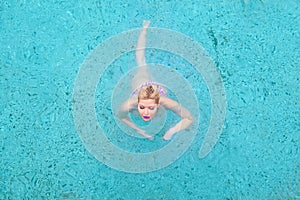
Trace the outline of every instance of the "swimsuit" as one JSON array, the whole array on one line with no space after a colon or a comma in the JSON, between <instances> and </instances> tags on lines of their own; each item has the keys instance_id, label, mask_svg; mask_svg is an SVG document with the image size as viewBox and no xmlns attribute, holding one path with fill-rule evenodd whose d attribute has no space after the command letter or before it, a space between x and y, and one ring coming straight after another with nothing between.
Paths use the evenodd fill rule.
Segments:
<instances>
[{"instance_id":1,"label":"swimsuit","mask_svg":"<svg viewBox=\"0 0 300 200\"><path fill-rule=\"evenodd\" d=\"M139 87L132 92L132 95L138 95L139 92L142 87L153 85L157 85L158 87L159 92L161 96L167 96L167 93L162 86L161 86L156 82L150 81L146 81L148 82L145 82L139 86Z\"/></svg>"}]
</instances>

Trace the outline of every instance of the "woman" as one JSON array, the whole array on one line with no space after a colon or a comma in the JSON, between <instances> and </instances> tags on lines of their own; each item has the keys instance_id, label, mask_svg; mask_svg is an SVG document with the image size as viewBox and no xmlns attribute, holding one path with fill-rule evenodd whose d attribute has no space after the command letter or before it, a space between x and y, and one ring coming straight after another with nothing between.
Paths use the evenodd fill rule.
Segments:
<instances>
[{"instance_id":1,"label":"woman","mask_svg":"<svg viewBox=\"0 0 300 200\"><path fill-rule=\"evenodd\" d=\"M177 102L167 97L167 94L165 90L159 83L153 82L148 69L145 58L146 33L150 23L150 21L144 21L143 26L138 39L136 51L136 60L138 67L137 72L132 80L132 84L133 92L130 98L126 101L122 105L119 111L119 116L121 120L147 139L153 139L153 136L147 134L146 131L141 129L135 124L131 121L128 115L129 112L137 107L138 112L142 119L146 122L152 120L156 113L159 107L162 106L173 111L181 117L181 120L166 132L163 137L164 140L170 140L174 134L189 127L192 123L193 119L189 111L183 107Z\"/></svg>"}]
</instances>

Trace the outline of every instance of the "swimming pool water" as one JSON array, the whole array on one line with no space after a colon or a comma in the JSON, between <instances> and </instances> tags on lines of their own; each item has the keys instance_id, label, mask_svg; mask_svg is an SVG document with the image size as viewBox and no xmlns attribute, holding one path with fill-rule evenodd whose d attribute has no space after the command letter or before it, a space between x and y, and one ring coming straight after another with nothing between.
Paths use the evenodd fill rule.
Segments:
<instances>
[{"instance_id":1,"label":"swimming pool water","mask_svg":"<svg viewBox=\"0 0 300 200\"><path fill-rule=\"evenodd\" d=\"M281 1L258 0L224 1L157 1L153 0L143 1L50 1L0 1L0 92L1 98L0 121L0 199L300 199L300 156L299 57L299 2L295 0ZM153 172L137 174L126 173L112 169L98 161L85 148L74 126L72 111L72 97L75 79L82 63L92 50L104 40L121 32L140 27L143 19L151 19L151 26L171 29L182 33L192 38L203 46L216 63L222 77L225 88L227 102L226 119L221 137L211 153L203 159L199 159L198 152L210 120L210 95L200 74L195 73L186 61L163 52L148 52L150 61L172 66L180 64L177 69L192 85L198 98L201 112L201 118L197 135L189 149L177 161L165 168ZM150 151L166 144L157 138L154 144L143 140L133 140L137 143L130 143L129 137L122 140L112 138L113 142L128 150L137 151L144 145L143 151ZM107 70L97 88L96 109L98 118L101 124L101 84L109 89L109 81L110 72L115 70L112 65ZM121 64L124 73L132 67L133 52L118 59L114 64ZM107 126L108 131L118 129L114 126ZM112 76L112 81L117 81L117 76ZM112 115L108 109L106 117ZM125 139L126 143L117 143Z\"/></svg>"}]
</instances>

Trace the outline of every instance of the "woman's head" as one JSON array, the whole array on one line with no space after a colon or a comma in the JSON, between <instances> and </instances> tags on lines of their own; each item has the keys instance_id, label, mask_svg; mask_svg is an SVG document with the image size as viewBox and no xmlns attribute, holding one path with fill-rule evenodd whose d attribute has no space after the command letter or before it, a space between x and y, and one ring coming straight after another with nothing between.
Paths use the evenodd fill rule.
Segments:
<instances>
[{"instance_id":1,"label":"woman's head","mask_svg":"<svg viewBox=\"0 0 300 200\"><path fill-rule=\"evenodd\" d=\"M150 86L145 86L141 88L138 94L138 101L139 103L141 99L151 99L155 100L155 103L158 104L159 104L159 102L160 94L159 89L157 85L148 85Z\"/></svg>"},{"instance_id":2,"label":"woman's head","mask_svg":"<svg viewBox=\"0 0 300 200\"><path fill-rule=\"evenodd\" d=\"M145 86L141 88L138 94L138 111L140 115L143 119L145 121L150 121L155 115L159 106L160 93L157 85L148 85L150 86Z\"/></svg>"}]
</instances>

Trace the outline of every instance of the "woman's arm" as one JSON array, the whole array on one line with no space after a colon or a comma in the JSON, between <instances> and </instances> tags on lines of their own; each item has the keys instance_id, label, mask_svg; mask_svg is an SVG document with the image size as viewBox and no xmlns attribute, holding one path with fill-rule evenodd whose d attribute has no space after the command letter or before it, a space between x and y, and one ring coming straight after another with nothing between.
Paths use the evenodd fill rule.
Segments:
<instances>
[{"instance_id":1,"label":"woman's arm","mask_svg":"<svg viewBox=\"0 0 300 200\"><path fill-rule=\"evenodd\" d=\"M166 140L170 140L174 134L182 130L184 130L188 128L193 122L193 118L191 114L187 109L182 106L177 102L169 98L165 97L161 97L161 104L167 108L171 110L181 117L181 120L167 131L164 136L163 138Z\"/></svg>"},{"instance_id":2,"label":"woman's arm","mask_svg":"<svg viewBox=\"0 0 300 200\"><path fill-rule=\"evenodd\" d=\"M145 138L150 139L150 140L153 139L153 136L146 134L146 132L138 127L137 125L132 122L128 116L121 119L121 120L129 126L134 129L141 135Z\"/></svg>"}]
</instances>

